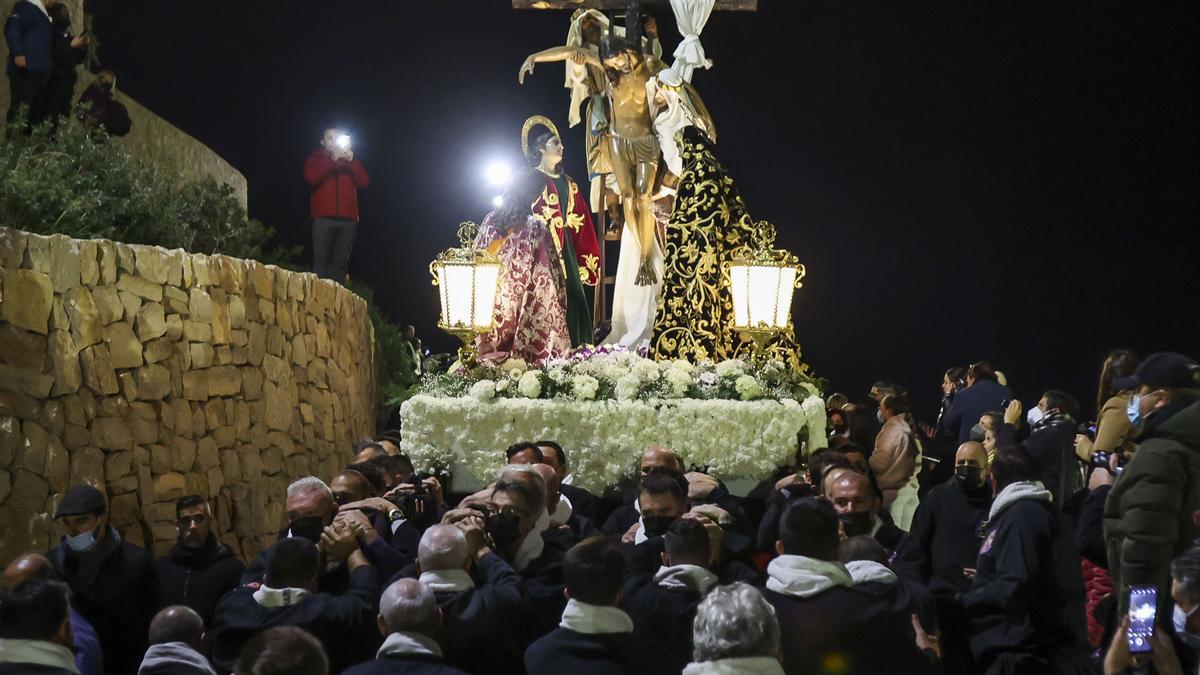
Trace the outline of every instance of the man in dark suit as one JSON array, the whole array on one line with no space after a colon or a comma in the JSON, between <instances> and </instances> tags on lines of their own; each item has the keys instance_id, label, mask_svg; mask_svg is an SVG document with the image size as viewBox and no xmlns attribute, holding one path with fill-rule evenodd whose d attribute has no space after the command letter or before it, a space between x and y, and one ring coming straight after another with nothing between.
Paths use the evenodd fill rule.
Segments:
<instances>
[{"instance_id":1,"label":"man in dark suit","mask_svg":"<svg viewBox=\"0 0 1200 675\"><path fill-rule=\"evenodd\" d=\"M358 547L356 538L350 529L333 526L326 529L326 554L333 561L346 561L350 577L349 592L338 596L316 591L321 558L316 545L301 536L279 541L272 549L263 583L258 588L242 586L227 594L216 607L212 629L208 633L213 652L213 662L221 672L230 672L241 648L254 635L276 626L294 626L306 630L321 641L330 657L331 672L339 672L350 665L371 658L378 643L373 631L374 605L379 593L379 584L375 570Z\"/></svg>"},{"instance_id":2,"label":"man in dark suit","mask_svg":"<svg viewBox=\"0 0 1200 675\"><path fill-rule=\"evenodd\" d=\"M971 439L971 430L985 413L1004 409L1012 394L1008 387L999 383L995 371L989 363L982 361L971 364L966 377L966 387L959 390L950 408L939 420L939 429L947 433L957 434L959 443L964 443Z\"/></svg>"},{"instance_id":3,"label":"man in dark suit","mask_svg":"<svg viewBox=\"0 0 1200 675\"><path fill-rule=\"evenodd\" d=\"M563 482L569 474L568 456L565 450L555 441L543 440L536 443L543 455L543 461L556 470L560 484L559 491L568 501L573 514L584 518L595 524L596 514L596 498L585 489Z\"/></svg>"},{"instance_id":4,"label":"man in dark suit","mask_svg":"<svg viewBox=\"0 0 1200 675\"><path fill-rule=\"evenodd\" d=\"M839 535L838 514L828 502L820 498L803 497L790 504L781 519L780 540L775 544L779 556L770 563L765 597L775 608L781 628L784 670L790 673L824 672L835 669L846 675L889 673L927 673L932 671L931 665L918 648L910 616L896 610L896 599L874 589L855 589L850 573L838 561Z\"/></svg>"},{"instance_id":5,"label":"man in dark suit","mask_svg":"<svg viewBox=\"0 0 1200 675\"><path fill-rule=\"evenodd\" d=\"M381 675L399 673L414 675L467 675L464 671L446 664L441 647L433 636L438 630L444 616L431 589L415 579L402 579L393 583L384 591L380 603L378 626L385 639L376 659L358 665L342 672L348 675Z\"/></svg>"},{"instance_id":6,"label":"man in dark suit","mask_svg":"<svg viewBox=\"0 0 1200 675\"><path fill-rule=\"evenodd\" d=\"M568 600L559 627L534 642L525 653L525 664L528 675L549 675L563 673L575 675L643 673L654 674L669 672L669 658L657 644L640 642L633 635L634 624L629 615L616 606L619 600L626 561L621 545L613 539L597 537L576 545L568 552L563 564Z\"/></svg>"}]
</instances>

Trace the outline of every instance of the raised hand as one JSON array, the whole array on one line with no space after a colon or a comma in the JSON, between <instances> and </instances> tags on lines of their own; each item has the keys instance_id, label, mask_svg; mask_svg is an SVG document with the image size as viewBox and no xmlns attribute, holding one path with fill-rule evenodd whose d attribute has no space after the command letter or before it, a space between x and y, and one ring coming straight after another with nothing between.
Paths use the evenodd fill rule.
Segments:
<instances>
[{"instance_id":1,"label":"raised hand","mask_svg":"<svg viewBox=\"0 0 1200 675\"><path fill-rule=\"evenodd\" d=\"M524 84L525 75L534 73L535 63L531 56L525 60L519 71L518 78L519 84Z\"/></svg>"}]
</instances>

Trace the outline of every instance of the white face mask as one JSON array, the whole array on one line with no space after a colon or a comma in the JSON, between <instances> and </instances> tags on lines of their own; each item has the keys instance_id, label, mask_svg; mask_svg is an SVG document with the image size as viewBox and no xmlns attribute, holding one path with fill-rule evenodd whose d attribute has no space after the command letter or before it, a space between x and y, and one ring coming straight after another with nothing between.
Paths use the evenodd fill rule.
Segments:
<instances>
[{"instance_id":1,"label":"white face mask","mask_svg":"<svg viewBox=\"0 0 1200 675\"><path fill-rule=\"evenodd\" d=\"M1187 630L1187 622L1192 613L1195 613L1200 606L1194 607L1190 613L1185 613L1177 604L1173 610L1173 622L1176 634L1185 645L1194 650L1200 651L1200 636Z\"/></svg>"},{"instance_id":2,"label":"white face mask","mask_svg":"<svg viewBox=\"0 0 1200 675\"><path fill-rule=\"evenodd\" d=\"M1028 425L1033 426L1045 418L1045 414L1039 407L1035 406L1028 411L1027 416Z\"/></svg>"},{"instance_id":3,"label":"white face mask","mask_svg":"<svg viewBox=\"0 0 1200 675\"><path fill-rule=\"evenodd\" d=\"M65 537L65 542L70 549L76 552L85 552L89 550L94 546L96 541L94 531L90 530L74 536L69 536Z\"/></svg>"}]
</instances>

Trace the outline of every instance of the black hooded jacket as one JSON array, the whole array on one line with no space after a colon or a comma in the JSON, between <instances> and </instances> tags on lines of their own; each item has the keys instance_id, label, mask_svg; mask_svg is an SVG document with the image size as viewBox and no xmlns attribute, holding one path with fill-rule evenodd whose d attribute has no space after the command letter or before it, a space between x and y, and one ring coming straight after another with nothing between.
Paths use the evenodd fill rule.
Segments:
<instances>
[{"instance_id":1,"label":"black hooded jacket","mask_svg":"<svg viewBox=\"0 0 1200 675\"><path fill-rule=\"evenodd\" d=\"M185 605L196 611L204 620L206 625L211 625L212 616L217 603L223 595L237 586L245 567L241 561L236 558L228 547L217 542L216 538L211 532L203 545L196 549L189 548L178 542L167 555L155 561L155 569L159 583L158 606Z\"/></svg>"}]
</instances>

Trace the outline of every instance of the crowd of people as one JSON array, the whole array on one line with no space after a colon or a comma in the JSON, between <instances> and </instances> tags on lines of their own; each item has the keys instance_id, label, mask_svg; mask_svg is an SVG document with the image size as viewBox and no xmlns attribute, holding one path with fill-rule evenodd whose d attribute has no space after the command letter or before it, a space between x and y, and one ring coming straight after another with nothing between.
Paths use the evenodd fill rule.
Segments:
<instances>
[{"instance_id":1,"label":"crowd of people","mask_svg":"<svg viewBox=\"0 0 1200 675\"><path fill-rule=\"evenodd\" d=\"M332 481L300 476L286 488L287 519L276 544L246 562L222 543L207 500L193 495L176 503L177 544L157 561L109 525L104 494L86 484L70 488L55 512L66 534L49 553L31 552L7 563L0 605L0 672L109 674L550 673L749 673L1119 673L1152 666L1159 673L1195 672L1200 648L1200 441L1200 365L1184 355L1113 352L1103 364L1093 423L1082 418L1080 402L1064 392L1045 391L1027 411L988 362L946 371L939 419L923 426L912 416L905 387L881 380L860 403L838 394L830 396L828 448L798 451L795 462L742 498L687 460L687 448L646 447L625 493L593 494L571 483L570 449L548 440L514 443L492 485L454 500L438 478L415 472L396 430L357 443ZM1142 594L1130 608L1130 588Z\"/></svg>"},{"instance_id":2,"label":"crowd of people","mask_svg":"<svg viewBox=\"0 0 1200 675\"><path fill-rule=\"evenodd\" d=\"M133 126L126 107L115 98L116 75L110 70L100 70L73 107L72 103L79 76L79 66L84 63L91 38L88 34L73 35L70 6L59 0L17 0L5 22L4 35L9 52L6 67L10 96L6 120L11 124L22 118L26 131L42 123L58 124L61 119L76 112L80 119L115 136L125 136Z\"/></svg>"}]
</instances>

